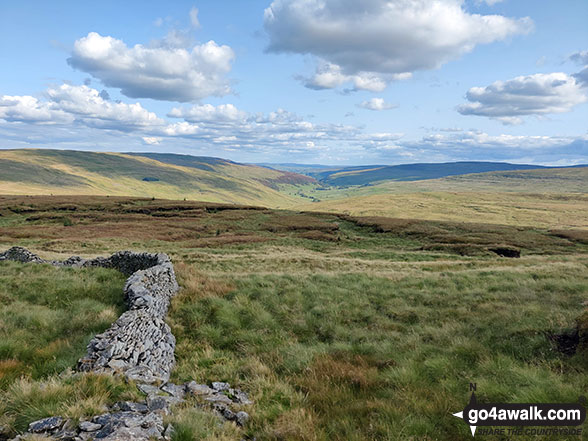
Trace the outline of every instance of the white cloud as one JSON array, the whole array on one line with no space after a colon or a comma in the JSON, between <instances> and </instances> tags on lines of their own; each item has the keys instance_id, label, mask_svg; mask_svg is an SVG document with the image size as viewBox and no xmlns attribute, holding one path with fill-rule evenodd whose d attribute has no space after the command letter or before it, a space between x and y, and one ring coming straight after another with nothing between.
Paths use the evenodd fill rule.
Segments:
<instances>
[{"instance_id":1,"label":"white cloud","mask_svg":"<svg viewBox=\"0 0 588 441\"><path fill-rule=\"evenodd\" d=\"M59 109L51 103L40 101L36 98L31 96L11 96L5 95L0 98L0 118L10 122L39 123L46 124L65 123L73 121L73 117Z\"/></svg>"},{"instance_id":2,"label":"white cloud","mask_svg":"<svg viewBox=\"0 0 588 441\"><path fill-rule=\"evenodd\" d=\"M164 123L157 115L144 109L139 103L131 104L112 102L103 98L100 92L87 86L73 86L64 84L59 87L51 88L46 91L47 101L41 101L31 96L25 96L15 97L5 96L0 99L0 118L10 122L65 124L78 124L89 127L98 127L123 131L127 131L159 125Z\"/></svg>"},{"instance_id":3,"label":"white cloud","mask_svg":"<svg viewBox=\"0 0 588 441\"><path fill-rule=\"evenodd\" d=\"M194 7L190 10L189 14L191 25L191 26L196 29L201 27L199 20L198 15L199 10L195 7Z\"/></svg>"},{"instance_id":4,"label":"white cloud","mask_svg":"<svg viewBox=\"0 0 588 441\"><path fill-rule=\"evenodd\" d=\"M147 145L158 145L161 143L162 139L161 137L142 137L143 142Z\"/></svg>"},{"instance_id":5,"label":"white cloud","mask_svg":"<svg viewBox=\"0 0 588 441\"><path fill-rule=\"evenodd\" d=\"M588 87L588 51L581 51L570 55L569 59L575 62L580 65L584 66L583 70L573 75L582 85Z\"/></svg>"},{"instance_id":6,"label":"white cloud","mask_svg":"<svg viewBox=\"0 0 588 441\"><path fill-rule=\"evenodd\" d=\"M141 151L147 146L174 151L185 149L198 149L199 154L226 156L229 151L234 160L247 155L250 160L281 160L294 154L297 161L317 161L360 160L364 162L423 162L461 160L506 160L541 163L582 163L588 155L588 138L536 136L492 135L482 132L451 129L435 129L433 133L419 139L407 139L403 133L386 132L370 133L351 125L312 123L298 115L281 109L266 114L246 112L231 104L178 107L171 110L168 115L182 120L175 122L166 121L139 105L105 100L98 91L87 86L64 85L51 88L44 94L45 98L3 96L0 100L0 137L13 145L21 146L47 144L62 148L79 148L83 145L90 149Z\"/></svg>"},{"instance_id":7,"label":"white cloud","mask_svg":"<svg viewBox=\"0 0 588 441\"><path fill-rule=\"evenodd\" d=\"M209 96L222 96L232 92L226 76L231 69L234 53L230 47L225 45L220 46L212 40L188 49L176 46L187 43L182 37L173 44L171 37L161 44L148 47L138 44L130 48L122 41L109 36L102 36L94 31L74 43L74 48L68 62L72 67L88 73L102 81L108 87L120 88L122 93L128 97L185 102L196 101Z\"/></svg>"},{"instance_id":8,"label":"white cloud","mask_svg":"<svg viewBox=\"0 0 588 441\"><path fill-rule=\"evenodd\" d=\"M87 86L73 86L64 83L61 87L48 89L47 94L53 106L73 116L88 126L97 126L122 130L128 130L138 127L147 127L164 123L158 116L154 113L148 111L138 103L130 104L105 100L98 91Z\"/></svg>"},{"instance_id":9,"label":"white cloud","mask_svg":"<svg viewBox=\"0 0 588 441\"><path fill-rule=\"evenodd\" d=\"M307 88L318 90L335 88L347 83L352 83L354 90L366 90L374 92L381 92L387 87L387 83L391 81L408 79L412 77L412 73L390 74L377 74L370 72L362 72L352 75L348 75L344 74L340 66L328 62L320 61L312 77L308 77L298 76Z\"/></svg>"},{"instance_id":10,"label":"white cloud","mask_svg":"<svg viewBox=\"0 0 588 441\"><path fill-rule=\"evenodd\" d=\"M223 104L215 107L209 104L205 104L203 105L198 105L188 108L182 107L174 108L168 113L168 117L181 118L189 122L210 122L221 123L232 122L246 119L247 113L239 110L232 104Z\"/></svg>"},{"instance_id":11,"label":"white cloud","mask_svg":"<svg viewBox=\"0 0 588 441\"><path fill-rule=\"evenodd\" d=\"M334 88L345 82L353 82L358 89L356 77L362 78L371 77L371 81L385 83L398 79L397 74L405 76L417 70L434 69L471 51L476 45L494 42L515 34L528 33L532 28L532 22L529 18L513 19L498 15L470 14L463 9L463 0L368 0L359 2L355 0L276 0L264 11L264 26L271 39L267 51L315 55L320 61L315 76L306 82L309 87L320 88ZM381 91L384 87L377 85L368 90Z\"/></svg>"},{"instance_id":12,"label":"white cloud","mask_svg":"<svg viewBox=\"0 0 588 441\"><path fill-rule=\"evenodd\" d=\"M396 105L391 103L387 103L383 98L373 98L363 102L358 105L359 107L375 111L379 111L391 109L398 107Z\"/></svg>"},{"instance_id":13,"label":"white cloud","mask_svg":"<svg viewBox=\"0 0 588 441\"><path fill-rule=\"evenodd\" d=\"M521 116L532 115L538 116L554 113L562 113L571 111L573 107L588 100L585 91L575 78L564 73L552 73L548 74L537 74L517 77L506 81L497 81L486 87L473 87L467 92L466 97L469 102L458 107L458 111L464 115L473 115L484 116L499 120L506 124L519 124L523 121Z\"/></svg>"}]
</instances>

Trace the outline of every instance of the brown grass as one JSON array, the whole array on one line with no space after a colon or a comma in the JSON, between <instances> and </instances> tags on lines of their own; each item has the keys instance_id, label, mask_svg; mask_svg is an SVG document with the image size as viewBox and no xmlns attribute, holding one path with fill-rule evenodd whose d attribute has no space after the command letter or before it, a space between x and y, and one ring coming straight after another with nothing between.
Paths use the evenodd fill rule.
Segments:
<instances>
[{"instance_id":1,"label":"brown grass","mask_svg":"<svg viewBox=\"0 0 588 441\"><path fill-rule=\"evenodd\" d=\"M214 297L222 297L234 289L234 285L218 279L212 278L199 271L194 266L180 262L175 265L176 273L178 277L178 281L182 289L174 301L183 303L195 301L203 298Z\"/></svg>"},{"instance_id":2,"label":"brown grass","mask_svg":"<svg viewBox=\"0 0 588 441\"><path fill-rule=\"evenodd\" d=\"M300 214L284 214L273 217L271 221L263 225L262 229L272 232L303 231L316 230L314 231L331 232L339 229L339 224L332 222L328 222L318 216L299 213Z\"/></svg>"}]
</instances>

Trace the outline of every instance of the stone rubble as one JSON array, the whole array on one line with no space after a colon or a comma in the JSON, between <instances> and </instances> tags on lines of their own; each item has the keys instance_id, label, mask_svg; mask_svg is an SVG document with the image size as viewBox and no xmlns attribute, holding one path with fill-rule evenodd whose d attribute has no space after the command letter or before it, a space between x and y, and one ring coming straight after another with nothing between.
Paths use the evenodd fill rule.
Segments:
<instances>
[{"instance_id":1,"label":"stone rubble","mask_svg":"<svg viewBox=\"0 0 588 441\"><path fill-rule=\"evenodd\" d=\"M59 266L114 268L129 276L124 286L124 294L128 309L103 333L95 336L89 343L86 356L79 360L77 370L121 375L137 383L137 387L147 396L144 402L118 402L107 413L96 416L89 421L83 421L74 427L73 421L54 416L30 423L28 434L40 434L57 440L70 441L103 440L170 440L173 432L173 426L164 427L163 416L169 414L173 406L183 403L189 397L195 399L199 406L211 409L223 420L232 421L242 427L250 417L241 407L252 404L246 393L223 382L213 382L210 386L192 381L181 386L168 382L175 363L175 339L165 320L171 299L179 289L171 261L166 254L136 253L128 251L118 252L107 258L84 259L78 256L73 256L63 261L46 261L22 247L14 247L0 254L0 260L12 260L22 262L44 263ZM25 433L16 437L13 441L28 439Z\"/></svg>"},{"instance_id":2,"label":"stone rubble","mask_svg":"<svg viewBox=\"0 0 588 441\"><path fill-rule=\"evenodd\" d=\"M147 440L151 439L170 440L173 433L173 426L164 424L163 417L171 413L173 406L181 404L191 397L196 399L197 405L214 411L221 420L231 421L243 427L249 419L249 414L241 409L251 403L246 393L238 389L233 389L227 382L221 391L203 384L198 384L193 381L182 385L167 383L160 387L149 386L145 402L122 401L112 406L107 413L95 416L87 421L82 421L75 427L72 421L58 416L46 418L29 424L29 433L39 434L53 439L67 441L108 440ZM11 441L25 441L27 434L15 438Z\"/></svg>"}]
</instances>

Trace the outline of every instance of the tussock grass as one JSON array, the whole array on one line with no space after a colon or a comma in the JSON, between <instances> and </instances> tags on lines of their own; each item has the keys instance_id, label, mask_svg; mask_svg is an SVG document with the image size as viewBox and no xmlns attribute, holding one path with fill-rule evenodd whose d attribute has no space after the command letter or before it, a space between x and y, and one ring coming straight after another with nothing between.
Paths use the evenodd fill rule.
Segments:
<instances>
[{"instance_id":1,"label":"tussock grass","mask_svg":"<svg viewBox=\"0 0 588 441\"><path fill-rule=\"evenodd\" d=\"M24 431L30 422L47 416L60 415L77 419L98 414L105 410L105 405L126 397L133 397L132 388L120 380L107 376L68 373L85 351L87 343L96 334L105 330L120 314L124 309L121 290L124 283L124 276L117 271L99 268L88 269L56 268L49 265L27 264L5 261L0 263L0 416L0 425L5 425L13 431Z\"/></svg>"},{"instance_id":2,"label":"tussock grass","mask_svg":"<svg viewBox=\"0 0 588 441\"><path fill-rule=\"evenodd\" d=\"M42 379L48 375L58 373L72 366L85 351L85 347L92 336L106 329L124 309L121 288L124 283L124 276L114 270L58 268L47 265L24 264L0 261L0 389L4 389L16 378L24 375L34 379Z\"/></svg>"},{"instance_id":3,"label":"tussock grass","mask_svg":"<svg viewBox=\"0 0 588 441\"><path fill-rule=\"evenodd\" d=\"M223 379L253 390L257 403L253 410L251 433L262 434L262 439L405 439L408 434L425 439L464 439L468 428L446 417L449 410L463 408L469 382L478 382L480 399L491 401L576 401L578 392L588 386L585 366L579 356L567 358L557 351L547 335L573 327L581 304L586 298L587 281L582 269L568 269L564 267L537 273L505 273L494 271L454 274L445 272L406 277L395 282L374 276L350 275L293 277L289 276L251 276L234 280L236 288L222 297L206 297L197 302L185 303L181 297L175 298L171 316L172 324L180 342L176 375L180 378Z\"/></svg>"},{"instance_id":4,"label":"tussock grass","mask_svg":"<svg viewBox=\"0 0 588 441\"><path fill-rule=\"evenodd\" d=\"M85 373L72 375L52 376L41 381L23 377L13 382L0 392L0 424L6 425L14 431L21 432L25 430L30 422L49 416L59 415L77 421L84 417L88 417L107 412L107 405L112 405L115 401L139 399L139 394L135 387L127 384L121 379L106 374L102 375Z\"/></svg>"},{"instance_id":5,"label":"tussock grass","mask_svg":"<svg viewBox=\"0 0 588 441\"><path fill-rule=\"evenodd\" d=\"M477 383L479 400L513 402L571 402L588 388L585 341L573 352L563 354L553 336L571 334L580 322L582 335L586 336L585 315L588 287L588 249L582 235L514 225L477 224L412 219L358 219L327 213L293 213L214 204L116 198L86 198L76 206L75 198L9 198L0 203L0 243L26 245L48 257L63 257L63 252L87 255L106 254L124 248L165 252L171 254L182 290L174 299L168 320L177 338L175 381L226 381L249 392L255 404L245 409L252 417L244 432L231 424L216 426L205 413L182 406L173 419L178 428L176 439L236 440L254 436L261 440L471 440L469 428L450 414L463 409L469 398L469 382ZM506 259L486 250L498 245L521 249L521 259ZM88 395L88 405L115 397L118 392L104 395L105 386ZM0 365L7 371L27 368L29 362L12 357ZM63 406L61 411L79 415L86 411ZM66 213L74 225L65 228L60 221ZM6 395L5 402L23 394L15 390ZM19 283L24 284L33 276L25 273ZM65 394L54 403L70 403ZM101 310L107 317L114 303ZM22 326L36 326L34 321L24 321Z\"/></svg>"}]
</instances>

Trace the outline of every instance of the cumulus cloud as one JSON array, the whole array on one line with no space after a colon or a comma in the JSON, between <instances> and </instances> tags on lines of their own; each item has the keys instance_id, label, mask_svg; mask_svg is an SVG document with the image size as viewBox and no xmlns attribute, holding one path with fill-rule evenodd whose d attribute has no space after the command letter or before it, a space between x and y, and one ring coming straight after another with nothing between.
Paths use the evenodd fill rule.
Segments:
<instances>
[{"instance_id":1,"label":"cumulus cloud","mask_svg":"<svg viewBox=\"0 0 588 441\"><path fill-rule=\"evenodd\" d=\"M519 124L523 122L521 116L534 115L538 116L554 113L562 113L571 111L573 107L587 101L586 91L575 78L564 73L552 73L548 74L537 74L517 77L506 81L497 81L486 87L473 87L466 93L466 98L469 102L458 107L458 111L464 115L471 115L484 116L499 120L506 124Z\"/></svg>"},{"instance_id":2,"label":"cumulus cloud","mask_svg":"<svg viewBox=\"0 0 588 441\"><path fill-rule=\"evenodd\" d=\"M353 90L365 90L375 92L381 92L387 87L387 83L391 81L408 79L412 77L412 73L386 74L378 74L370 72L361 72L351 75L344 74L341 67L335 64L321 61L318 65L314 74L311 77L297 76L307 88L318 90L335 88L346 83L353 83Z\"/></svg>"},{"instance_id":3,"label":"cumulus cloud","mask_svg":"<svg viewBox=\"0 0 588 441\"><path fill-rule=\"evenodd\" d=\"M411 144L412 147L426 150L432 155L443 152L449 159L476 160L485 160L489 159L522 163L571 165L585 163L588 152L588 137L521 135L502 134L494 135L479 131L464 131L460 133L442 134L436 134L425 137L417 143Z\"/></svg>"},{"instance_id":4,"label":"cumulus cloud","mask_svg":"<svg viewBox=\"0 0 588 441\"><path fill-rule=\"evenodd\" d=\"M383 98L373 98L358 104L358 107L364 108L369 110L378 111L386 110L398 107L394 104L386 102Z\"/></svg>"},{"instance_id":5,"label":"cumulus cloud","mask_svg":"<svg viewBox=\"0 0 588 441\"><path fill-rule=\"evenodd\" d=\"M163 119L139 105L103 99L98 90L89 87L64 84L49 88L41 99L29 96L1 96L0 101L0 137L20 146L50 142L54 146L99 148L111 150L140 150L148 146L179 150L188 145L202 153L222 156L222 151L238 155L246 155L253 160L272 158L283 160L284 156L295 155L298 161L307 160L318 161L357 160L365 162L423 162L461 160L508 160L524 162L563 163L583 163L588 155L588 137L579 138L539 136L491 135L482 132L451 129L438 129L420 139L407 139L403 133L386 132L370 133L357 126L325 123L311 123L301 116L283 109L267 113L253 113L242 110L231 104L182 106L174 108L167 115L177 121Z\"/></svg>"},{"instance_id":6,"label":"cumulus cloud","mask_svg":"<svg viewBox=\"0 0 588 441\"><path fill-rule=\"evenodd\" d=\"M109 36L104 36L92 31L87 36L75 41L71 56L67 61L74 68L90 74L109 87L119 88L124 95L133 98L147 98L183 102L197 101L208 96L223 96L232 92L226 76L231 69L231 64L235 56L233 51L229 46L219 45L212 40L189 48L177 47L186 43L183 38L171 45L172 38L168 39L166 43L148 47L138 44L130 48L122 41Z\"/></svg>"},{"instance_id":7,"label":"cumulus cloud","mask_svg":"<svg viewBox=\"0 0 588 441\"><path fill-rule=\"evenodd\" d=\"M247 118L247 113L239 110L232 104L223 104L215 107L215 106L208 104L198 105L187 108L181 107L173 108L168 114L169 117L178 118L182 118L187 121L196 123L203 122L226 123L226 122L243 121Z\"/></svg>"},{"instance_id":8,"label":"cumulus cloud","mask_svg":"<svg viewBox=\"0 0 588 441\"><path fill-rule=\"evenodd\" d=\"M57 108L50 103L40 101L36 98L32 96L11 96L5 95L0 98L0 118L9 122L17 122L32 123L51 124L73 122L73 117Z\"/></svg>"},{"instance_id":9,"label":"cumulus cloud","mask_svg":"<svg viewBox=\"0 0 588 441\"><path fill-rule=\"evenodd\" d=\"M404 77L417 70L434 69L471 51L476 45L494 42L512 35L526 33L532 29L532 22L529 18L513 19L498 15L469 14L464 8L464 0L371 0L358 2L354 0L275 0L264 12L264 27L270 38L268 52L310 54L318 58L319 66L314 76L306 82L308 87L323 88L334 88L345 82L354 82L356 88L381 91L383 87L372 83L383 84ZM370 86L364 87L355 80L368 77Z\"/></svg>"},{"instance_id":10,"label":"cumulus cloud","mask_svg":"<svg viewBox=\"0 0 588 441\"><path fill-rule=\"evenodd\" d=\"M105 100L100 92L87 86L75 86L64 84L59 87L49 88L46 93L47 99L42 101L32 96L3 96L0 100L0 118L10 122L40 123L49 124L79 124L89 127L95 127L126 131L163 124L163 120L157 117L155 113L147 111L138 103L133 104L119 103Z\"/></svg>"}]
</instances>

